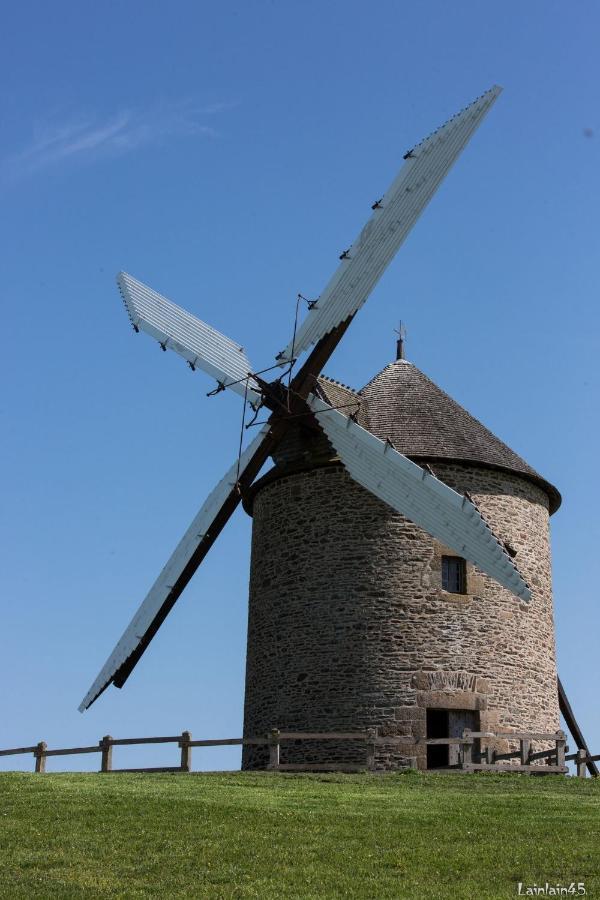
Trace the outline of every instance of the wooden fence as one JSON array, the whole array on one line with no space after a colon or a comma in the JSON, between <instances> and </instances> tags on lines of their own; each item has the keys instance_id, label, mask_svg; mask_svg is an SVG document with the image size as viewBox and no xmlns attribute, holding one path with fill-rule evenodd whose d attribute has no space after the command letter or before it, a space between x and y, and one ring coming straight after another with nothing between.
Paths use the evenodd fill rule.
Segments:
<instances>
[{"instance_id":1,"label":"wooden fence","mask_svg":"<svg viewBox=\"0 0 600 900\"><path fill-rule=\"evenodd\" d=\"M580 749L575 753L565 756L566 760L575 762L577 771L577 776L585 778L587 769L590 768L590 764L600 761L600 755L589 755L584 749Z\"/></svg>"},{"instance_id":2,"label":"wooden fence","mask_svg":"<svg viewBox=\"0 0 600 900\"><path fill-rule=\"evenodd\" d=\"M100 753L102 758L100 772L190 772L192 768L192 748L224 746L267 746L269 750L269 762L266 768L272 770L317 771L321 770L360 771L374 767L374 744L384 741L388 743L391 739L378 737L375 728L357 732L327 732L323 733L285 732L273 728L268 734L261 737L193 740L190 731L183 731L180 735L136 738L114 738L107 734L95 745L84 747L56 749L49 749L43 740L34 746L0 750L0 756L24 754L33 754L35 761L35 773L45 773L47 757ZM340 764L288 764L280 762L280 743L293 740L346 741L363 742L366 746L365 766ZM180 748L180 762L178 766L146 768L114 768L112 762L113 746L123 746L174 743ZM391 738L392 742L407 741L414 743L414 738Z\"/></svg>"},{"instance_id":3,"label":"wooden fence","mask_svg":"<svg viewBox=\"0 0 600 900\"><path fill-rule=\"evenodd\" d=\"M465 729L462 737L431 739L426 740L426 745L458 745L458 764L453 768L469 772L477 771L518 772L534 774L564 774L568 772L565 760L575 757L566 757L566 734L561 731L550 733L522 732L477 732ZM518 742L518 748L499 753L491 745L497 740ZM554 743L554 748L533 752L533 742ZM488 745L481 750L481 740ZM518 760L517 764L512 763L513 758Z\"/></svg>"},{"instance_id":4,"label":"wooden fence","mask_svg":"<svg viewBox=\"0 0 600 900\"><path fill-rule=\"evenodd\" d=\"M183 731L180 735L136 738L114 738L107 734L95 745L75 748L49 749L43 740L34 746L0 750L0 756L34 754L36 773L45 773L47 757L99 753L101 757L100 772L174 772L189 773L192 769L192 749L222 746L267 746L269 751L268 770L285 771L371 771L375 769L377 745L406 745L406 757L413 760L417 744L458 746L458 764L452 769L467 772L477 771L524 772L535 774L563 774L568 772L566 761L575 761L578 777L585 777L590 761L600 760L600 756L590 756L583 749L567 756L566 737L563 731L552 733L478 732L465 730L462 737L427 739L421 743L411 736L394 736L380 735L375 727L355 732L287 732L274 729L264 736L245 738L193 740L190 731ZM290 741L316 741L357 742L365 744L365 765L336 763L281 763L280 758L281 744ZM180 761L178 766L146 768L113 768L113 747L175 743L180 751ZM491 743L497 740L518 742L518 748L501 753L492 749ZM555 743L553 748L533 752L533 742ZM482 741L487 745L481 750Z\"/></svg>"}]
</instances>

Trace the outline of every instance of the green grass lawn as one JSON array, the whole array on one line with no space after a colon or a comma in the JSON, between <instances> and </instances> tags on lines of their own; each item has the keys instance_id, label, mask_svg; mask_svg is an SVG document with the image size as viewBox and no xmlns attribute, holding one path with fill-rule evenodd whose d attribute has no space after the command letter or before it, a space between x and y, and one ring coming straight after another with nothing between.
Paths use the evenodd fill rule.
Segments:
<instances>
[{"instance_id":1,"label":"green grass lawn","mask_svg":"<svg viewBox=\"0 0 600 900\"><path fill-rule=\"evenodd\" d=\"M300 775L232 773L180 775L0 774L0 898L125 897L258 898L458 898L517 897L517 884L585 882L587 896L600 896L600 780L581 780L559 776L411 774L394 775Z\"/></svg>"}]
</instances>

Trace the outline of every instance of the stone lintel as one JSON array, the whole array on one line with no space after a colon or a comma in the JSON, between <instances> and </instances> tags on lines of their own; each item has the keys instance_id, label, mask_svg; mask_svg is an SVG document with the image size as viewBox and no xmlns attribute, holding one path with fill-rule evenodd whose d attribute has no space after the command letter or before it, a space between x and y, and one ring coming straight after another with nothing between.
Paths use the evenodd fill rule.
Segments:
<instances>
[{"instance_id":1,"label":"stone lintel","mask_svg":"<svg viewBox=\"0 0 600 900\"><path fill-rule=\"evenodd\" d=\"M487 707L487 696L476 692L462 691L425 691L417 690L417 702L419 706L426 708L472 710L485 710Z\"/></svg>"}]
</instances>

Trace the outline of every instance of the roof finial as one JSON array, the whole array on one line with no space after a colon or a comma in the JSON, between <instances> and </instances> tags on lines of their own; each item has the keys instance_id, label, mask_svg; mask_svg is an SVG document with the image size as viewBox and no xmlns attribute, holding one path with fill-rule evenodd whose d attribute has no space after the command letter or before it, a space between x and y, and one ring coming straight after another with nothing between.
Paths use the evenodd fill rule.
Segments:
<instances>
[{"instance_id":1,"label":"roof finial","mask_svg":"<svg viewBox=\"0 0 600 900\"><path fill-rule=\"evenodd\" d=\"M396 360L404 360L404 344L406 337L407 331L400 319L399 329L394 329L395 333L399 335L396 345Z\"/></svg>"}]
</instances>

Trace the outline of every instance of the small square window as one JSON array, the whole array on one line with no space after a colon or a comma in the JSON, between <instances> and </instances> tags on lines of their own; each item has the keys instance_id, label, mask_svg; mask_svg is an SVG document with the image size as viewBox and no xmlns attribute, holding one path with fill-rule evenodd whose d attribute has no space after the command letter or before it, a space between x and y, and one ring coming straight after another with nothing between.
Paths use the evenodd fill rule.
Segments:
<instances>
[{"instance_id":1,"label":"small square window","mask_svg":"<svg viewBox=\"0 0 600 900\"><path fill-rule=\"evenodd\" d=\"M464 559L459 557L446 556L442 556L442 588L447 592L463 594L466 593L466 564Z\"/></svg>"}]
</instances>

